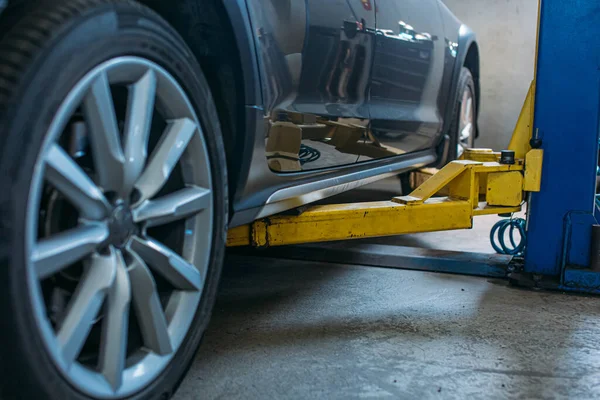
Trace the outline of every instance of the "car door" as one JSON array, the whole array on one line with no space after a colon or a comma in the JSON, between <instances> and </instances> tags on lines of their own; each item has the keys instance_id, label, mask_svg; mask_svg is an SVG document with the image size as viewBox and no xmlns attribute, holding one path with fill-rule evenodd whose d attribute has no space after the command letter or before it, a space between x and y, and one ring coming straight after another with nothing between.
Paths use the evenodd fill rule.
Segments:
<instances>
[{"instance_id":1,"label":"car door","mask_svg":"<svg viewBox=\"0 0 600 400\"><path fill-rule=\"evenodd\" d=\"M297 111L332 117L357 117L367 119L369 111L367 105L369 79L375 41L375 15L371 0L307 0L308 10L308 33L303 54L305 61L303 65L298 94L294 106Z\"/></svg>"},{"instance_id":2,"label":"car door","mask_svg":"<svg viewBox=\"0 0 600 400\"><path fill-rule=\"evenodd\" d=\"M371 159L408 153L432 147L439 136L442 124L442 120L438 107L438 99L444 71L444 40L443 25L436 0L375 0L377 27L376 42L370 96L370 110L371 122L370 139L383 149L377 154L361 157L361 161Z\"/></svg>"},{"instance_id":3,"label":"car door","mask_svg":"<svg viewBox=\"0 0 600 400\"><path fill-rule=\"evenodd\" d=\"M375 45L375 8L372 0L247 0L256 34L266 115L269 120L266 136L266 154L270 168L276 172L293 172L338 166L357 162L358 156L344 144L358 142L364 138L369 116L368 97L372 63Z\"/></svg>"}]
</instances>

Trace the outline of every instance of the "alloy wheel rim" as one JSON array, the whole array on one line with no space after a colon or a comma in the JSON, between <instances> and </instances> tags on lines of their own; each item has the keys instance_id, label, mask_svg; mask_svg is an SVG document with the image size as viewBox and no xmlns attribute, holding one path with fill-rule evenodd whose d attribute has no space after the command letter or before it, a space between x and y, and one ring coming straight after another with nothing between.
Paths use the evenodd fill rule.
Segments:
<instances>
[{"instance_id":1,"label":"alloy wheel rim","mask_svg":"<svg viewBox=\"0 0 600 400\"><path fill-rule=\"evenodd\" d=\"M210 162L200 123L186 93L168 72L153 62L137 57L119 57L103 63L86 74L69 93L51 124L36 164L30 190L27 220L27 265L28 289L38 327L53 362L72 385L88 395L103 398L127 396L144 388L164 370L187 335L201 298L207 274L212 238L213 201ZM120 90L127 99L124 111L115 105L115 92ZM82 148L88 150L91 167L85 168ZM168 233L163 242L155 238L161 228ZM58 228L66 220L74 220L64 229ZM156 124L162 132L153 133Z\"/></svg>"},{"instance_id":2,"label":"alloy wheel rim","mask_svg":"<svg viewBox=\"0 0 600 400\"><path fill-rule=\"evenodd\" d=\"M470 88L466 87L462 95L462 98L459 116L459 128L458 133L459 139L457 145L457 156L461 156L465 150L473 147L474 139L474 116L475 112L473 95Z\"/></svg>"}]
</instances>

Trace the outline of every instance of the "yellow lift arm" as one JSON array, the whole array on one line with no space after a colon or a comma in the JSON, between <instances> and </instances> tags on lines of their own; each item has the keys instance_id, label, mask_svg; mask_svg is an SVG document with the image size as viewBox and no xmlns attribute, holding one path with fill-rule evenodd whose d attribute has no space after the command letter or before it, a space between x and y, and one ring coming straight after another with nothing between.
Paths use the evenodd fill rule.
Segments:
<instances>
[{"instance_id":1,"label":"yellow lift arm","mask_svg":"<svg viewBox=\"0 0 600 400\"><path fill-rule=\"evenodd\" d=\"M529 150L524 159L517 159L514 164L500 164L500 153L474 149L466 152L465 159L451 162L407 196L396 197L390 201L316 206L310 207L299 215L279 215L258 220L251 224L234 228L229 231L227 245L264 247L405 234L412 233L472 228L473 217L480 215L513 213L521 210L525 191L540 191L543 152L539 149ZM450 195L444 197L433 197L444 187Z\"/></svg>"}]
</instances>

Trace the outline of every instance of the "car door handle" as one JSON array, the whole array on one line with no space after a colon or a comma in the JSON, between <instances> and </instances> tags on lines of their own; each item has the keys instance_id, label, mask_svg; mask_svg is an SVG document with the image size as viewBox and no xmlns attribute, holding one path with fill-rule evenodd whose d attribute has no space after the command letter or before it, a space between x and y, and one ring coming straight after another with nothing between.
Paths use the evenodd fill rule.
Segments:
<instances>
[{"instance_id":1,"label":"car door handle","mask_svg":"<svg viewBox=\"0 0 600 400\"><path fill-rule=\"evenodd\" d=\"M364 28L365 24L364 19L360 22L356 21L344 20L343 24L343 28L346 35L349 39L353 39L355 37L358 32L360 32L364 31Z\"/></svg>"}]
</instances>

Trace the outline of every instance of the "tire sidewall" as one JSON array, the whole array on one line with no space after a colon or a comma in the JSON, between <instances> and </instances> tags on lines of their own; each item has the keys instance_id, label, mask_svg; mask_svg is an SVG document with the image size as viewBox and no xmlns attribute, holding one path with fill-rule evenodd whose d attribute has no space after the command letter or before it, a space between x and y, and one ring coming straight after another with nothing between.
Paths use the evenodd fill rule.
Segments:
<instances>
[{"instance_id":1,"label":"tire sidewall","mask_svg":"<svg viewBox=\"0 0 600 400\"><path fill-rule=\"evenodd\" d=\"M22 380L23 395L29 390L39 398L87 398L67 383L53 363L38 332L29 296L26 265L25 225L31 180L37 158L49 126L63 100L79 80L98 64L118 56L139 56L154 62L167 70L185 90L196 111L201 124L212 167L214 206L214 236L206 283L201 301L188 335L167 367L155 381L133 397L138 398L168 398L177 387L190 364L208 322L216 293L224 251L227 217L227 183L224 150L218 119L207 84L195 59L175 32L157 16L149 12L141 13L139 7L125 2L100 4L80 12L78 16L61 25L51 39L23 70L20 82L10 99L0 128L1 152L0 171L4 189L0 197L0 213L3 236L0 248L2 258L1 287L2 295L0 303L6 325L3 330L5 343L14 343L3 357L5 361L17 356L15 370L28 377Z\"/></svg>"}]
</instances>

